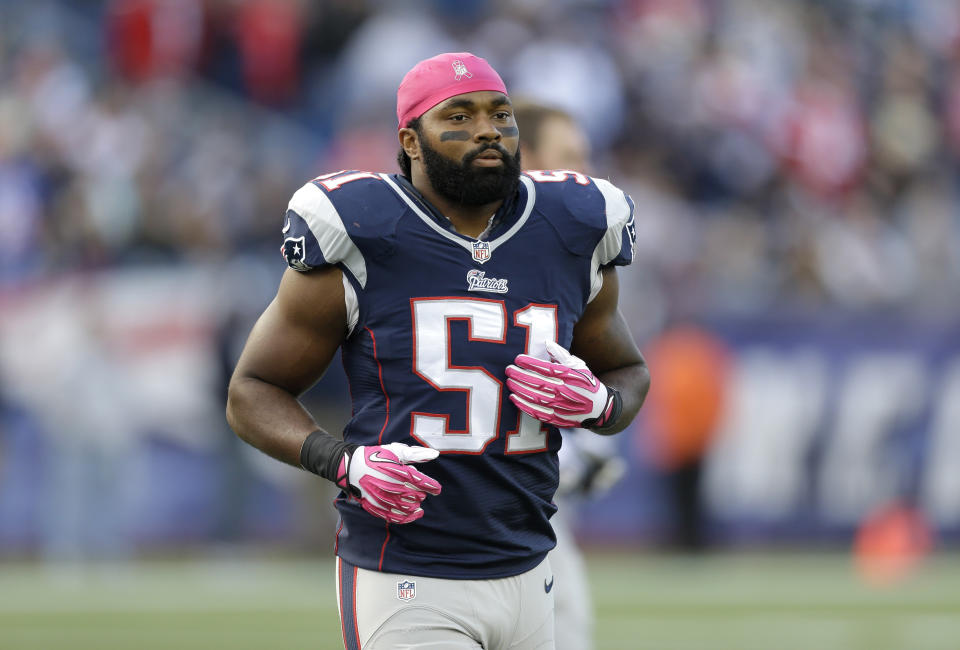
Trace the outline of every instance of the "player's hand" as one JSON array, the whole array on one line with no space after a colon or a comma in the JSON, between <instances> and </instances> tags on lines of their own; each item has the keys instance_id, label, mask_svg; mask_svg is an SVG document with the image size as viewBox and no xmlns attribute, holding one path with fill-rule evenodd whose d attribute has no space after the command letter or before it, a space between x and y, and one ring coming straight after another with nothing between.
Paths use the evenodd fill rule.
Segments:
<instances>
[{"instance_id":1,"label":"player's hand","mask_svg":"<svg viewBox=\"0 0 960 650\"><path fill-rule=\"evenodd\" d=\"M552 341L547 341L546 346L551 362L520 353L506 370L507 386L511 392L509 399L522 411L541 421L561 427L577 427L599 429L611 425L619 417L623 404L618 392L600 382L583 361Z\"/></svg>"},{"instance_id":2,"label":"player's hand","mask_svg":"<svg viewBox=\"0 0 960 650\"><path fill-rule=\"evenodd\" d=\"M344 454L338 470L336 484L359 501L364 510L391 523L401 524L413 522L425 514L420 506L428 494L437 495L442 491L439 483L407 464L423 462L435 459L440 453L434 449L397 443L391 443L383 446L359 446L351 453Z\"/></svg>"}]
</instances>

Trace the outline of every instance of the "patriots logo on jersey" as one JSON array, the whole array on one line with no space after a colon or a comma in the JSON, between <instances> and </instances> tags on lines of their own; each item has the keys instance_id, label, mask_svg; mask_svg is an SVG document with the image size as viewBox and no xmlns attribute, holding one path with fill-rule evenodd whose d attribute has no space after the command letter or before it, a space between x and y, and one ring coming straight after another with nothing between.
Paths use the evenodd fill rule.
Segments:
<instances>
[{"instance_id":1,"label":"patriots logo on jersey","mask_svg":"<svg viewBox=\"0 0 960 650\"><path fill-rule=\"evenodd\" d=\"M312 267L304 262L306 256L305 249L305 236L301 236L295 238L291 237L284 240L282 248L282 252L289 266L300 271L309 271Z\"/></svg>"},{"instance_id":2,"label":"patriots logo on jersey","mask_svg":"<svg viewBox=\"0 0 960 650\"><path fill-rule=\"evenodd\" d=\"M476 241L472 243L472 256L474 260L482 264L489 260L491 256L490 245L488 241Z\"/></svg>"},{"instance_id":3,"label":"patriots logo on jersey","mask_svg":"<svg viewBox=\"0 0 960 650\"><path fill-rule=\"evenodd\" d=\"M487 278L484 271L473 269L467 272L468 291L478 291L498 293L508 293L508 278Z\"/></svg>"},{"instance_id":4,"label":"patriots logo on jersey","mask_svg":"<svg viewBox=\"0 0 960 650\"><path fill-rule=\"evenodd\" d=\"M413 581L402 581L397 583L397 598L402 601L412 601L416 596L416 583Z\"/></svg>"}]
</instances>

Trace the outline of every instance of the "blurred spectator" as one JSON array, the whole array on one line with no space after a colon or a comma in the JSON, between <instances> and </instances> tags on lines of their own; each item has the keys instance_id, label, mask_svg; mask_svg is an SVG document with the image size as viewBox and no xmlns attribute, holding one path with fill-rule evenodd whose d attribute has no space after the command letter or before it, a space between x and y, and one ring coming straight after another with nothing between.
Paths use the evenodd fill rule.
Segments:
<instances>
[{"instance_id":1,"label":"blurred spectator","mask_svg":"<svg viewBox=\"0 0 960 650\"><path fill-rule=\"evenodd\" d=\"M126 78L135 82L141 82L156 78L181 77L190 73L198 62L204 30L203 0L110 0L106 11L105 24L107 46L114 66Z\"/></svg>"},{"instance_id":2,"label":"blurred spectator","mask_svg":"<svg viewBox=\"0 0 960 650\"><path fill-rule=\"evenodd\" d=\"M609 52L579 38L575 40L546 37L524 45L512 59L512 66L508 73L514 94L530 95L557 106L572 114L584 127L590 139L604 147L612 141L623 120L624 111L622 85L619 74ZM582 33L571 26L566 32Z\"/></svg>"},{"instance_id":3,"label":"blurred spectator","mask_svg":"<svg viewBox=\"0 0 960 650\"><path fill-rule=\"evenodd\" d=\"M250 0L238 6L235 27L242 65L246 91L253 99L269 105L285 106L295 98L300 84L300 65L301 27L303 20L300 3L287 0Z\"/></svg>"}]
</instances>

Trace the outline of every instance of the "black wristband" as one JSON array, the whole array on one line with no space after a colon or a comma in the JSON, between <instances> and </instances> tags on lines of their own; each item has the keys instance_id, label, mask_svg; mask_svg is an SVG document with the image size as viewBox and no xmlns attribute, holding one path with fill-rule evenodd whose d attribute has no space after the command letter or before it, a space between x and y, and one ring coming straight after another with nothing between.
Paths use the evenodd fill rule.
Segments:
<instances>
[{"instance_id":1,"label":"black wristband","mask_svg":"<svg viewBox=\"0 0 960 650\"><path fill-rule=\"evenodd\" d=\"M582 427L602 434L613 428L616 423L619 419L622 412L622 398L618 390L610 386L606 386L612 402L609 417L603 422L602 426L596 426L600 418L596 418L584 421L581 425Z\"/></svg>"},{"instance_id":2,"label":"black wristband","mask_svg":"<svg viewBox=\"0 0 960 650\"><path fill-rule=\"evenodd\" d=\"M300 463L302 468L336 483L339 478L337 474L340 462L345 453L351 455L358 445L338 440L328 433L318 429L307 436L301 448L300 455Z\"/></svg>"}]
</instances>

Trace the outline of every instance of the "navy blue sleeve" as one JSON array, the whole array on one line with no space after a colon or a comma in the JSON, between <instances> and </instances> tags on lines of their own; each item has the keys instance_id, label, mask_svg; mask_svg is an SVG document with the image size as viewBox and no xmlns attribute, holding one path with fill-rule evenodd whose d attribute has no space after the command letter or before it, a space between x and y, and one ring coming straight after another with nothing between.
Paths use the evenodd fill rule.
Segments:
<instances>
[{"instance_id":1,"label":"navy blue sleeve","mask_svg":"<svg viewBox=\"0 0 960 650\"><path fill-rule=\"evenodd\" d=\"M362 288L366 283L366 263L362 252L347 232L343 217L323 189L312 181L303 186L293 195L288 206L283 234L284 238L282 252L289 267L299 272L336 264Z\"/></svg>"},{"instance_id":2,"label":"navy blue sleeve","mask_svg":"<svg viewBox=\"0 0 960 650\"><path fill-rule=\"evenodd\" d=\"M618 265L629 265L633 260L636 236L633 200L625 193L605 179L593 179L604 198L605 232L593 253L599 266Z\"/></svg>"}]
</instances>

